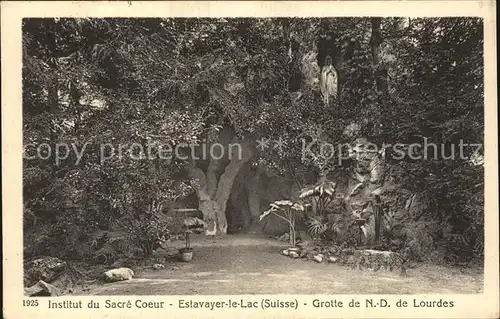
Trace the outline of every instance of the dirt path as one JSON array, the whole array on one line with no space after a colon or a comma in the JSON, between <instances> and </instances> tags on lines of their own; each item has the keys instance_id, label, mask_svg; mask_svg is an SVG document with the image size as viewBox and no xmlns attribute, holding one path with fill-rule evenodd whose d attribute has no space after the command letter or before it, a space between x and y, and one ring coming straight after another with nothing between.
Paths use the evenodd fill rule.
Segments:
<instances>
[{"instance_id":1,"label":"dirt path","mask_svg":"<svg viewBox=\"0 0 500 319\"><path fill-rule=\"evenodd\" d=\"M87 295L172 295L249 294L405 294L428 293L480 293L483 288L483 272L479 269L469 269L463 270L434 266L425 266L408 270L409 277L403 278L396 273L384 272L374 273L352 270L347 267L331 264L319 264L314 262L288 258L279 254L281 248L286 247L286 244L270 239L249 236L235 235L220 239L212 239L201 237L193 239L194 259L189 263L167 263L164 270L155 270L149 269L138 273L133 280L97 286L86 292ZM182 247L182 242L175 242L174 247Z\"/></svg>"}]
</instances>

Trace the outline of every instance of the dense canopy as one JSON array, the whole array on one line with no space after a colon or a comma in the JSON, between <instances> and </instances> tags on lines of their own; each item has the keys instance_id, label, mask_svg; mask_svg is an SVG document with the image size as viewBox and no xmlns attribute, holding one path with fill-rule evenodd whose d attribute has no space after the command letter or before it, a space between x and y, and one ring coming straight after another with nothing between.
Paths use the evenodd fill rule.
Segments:
<instances>
[{"instance_id":1,"label":"dense canopy","mask_svg":"<svg viewBox=\"0 0 500 319\"><path fill-rule=\"evenodd\" d=\"M50 254L62 257L92 258L105 252L96 243L103 230L120 230L139 254L150 254L158 237L174 232L174 226L160 216L177 200L196 194L198 208L215 219L214 230L225 222L226 207L235 178L244 167L265 167L265 172L296 183L299 190L325 178L335 181L352 169L352 162L329 160L317 155L319 144L312 145L310 154L303 154L303 142L319 141L336 145L354 142L345 128L355 128L356 134L376 144L407 145L427 140L440 146L438 158L412 159L407 156L400 160L389 149L383 154L387 165L385 177L429 201L422 218L439 226L432 234L435 243L451 255L466 250L476 256L482 255L483 227L483 166L476 164L482 153L474 154L475 147L465 147L464 158L458 158L458 144L483 144L483 28L481 18L429 18L423 19L358 17L310 19L292 18L268 19L124 19L24 19L23 24L23 115L25 154L23 168L25 255ZM154 147L155 160L134 160L141 148L125 148L122 155L103 158L102 151L110 152L119 144L151 145L222 141L227 131L229 141L253 141L263 137L282 141L280 147L262 151L251 144L241 161L161 159ZM314 81L328 56L338 74L338 97L326 106ZM43 143L52 147L52 157L41 156L34 155ZM54 151L57 143L71 146L58 148L67 158L55 162ZM250 192L248 196L249 211L253 209ZM188 158L191 151L182 148ZM452 151L456 158L447 159Z\"/></svg>"}]
</instances>

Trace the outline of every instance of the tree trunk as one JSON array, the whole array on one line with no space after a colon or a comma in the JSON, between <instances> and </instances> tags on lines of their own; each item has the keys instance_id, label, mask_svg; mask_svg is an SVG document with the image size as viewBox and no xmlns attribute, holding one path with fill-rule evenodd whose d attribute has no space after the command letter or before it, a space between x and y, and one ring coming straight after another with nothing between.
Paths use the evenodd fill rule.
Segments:
<instances>
[{"instance_id":1,"label":"tree trunk","mask_svg":"<svg viewBox=\"0 0 500 319\"><path fill-rule=\"evenodd\" d=\"M286 216L289 221L289 235L290 245L292 248L296 246L296 240L295 221L295 213L291 208L287 208Z\"/></svg>"},{"instance_id":2,"label":"tree trunk","mask_svg":"<svg viewBox=\"0 0 500 319\"><path fill-rule=\"evenodd\" d=\"M217 177L216 172L220 161L212 157L209 162L206 175L207 179L207 191L210 197L210 198L214 198L215 195L217 190Z\"/></svg>"},{"instance_id":3,"label":"tree trunk","mask_svg":"<svg viewBox=\"0 0 500 319\"><path fill-rule=\"evenodd\" d=\"M229 199L234 180L240 169L250 158L252 154L247 143L241 143L241 155L232 149L228 150L234 152L230 155L231 161L226 167L218 182L216 178L216 172L219 161L211 158L206 175L200 168L192 166L190 174L198 183L197 192L199 203L199 210L202 212L204 220L207 224L206 235L214 235L218 232L221 236L227 233L227 219L225 213L228 199Z\"/></svg>"},{"instance_id":4,"label":"tree trunk","mask_svg":"<svg viewBox=\"0 0 500 319\"><path fill-rule=\"evenodd\" d=\"M241 154L232 151L231 156L231 161L226 167L224 172L219 179L217 190L215 196L215 202L218 204L220 209L216 212L217 214L218 229L221 235L227 234L227 220L225 214L226 207L233 184L234 180L240 169L250 158L252 154L247 143L241 143Z\"/></svg>"},{"instance_id":5,"label":"tree trunk","mask_svg":"<svg viewBox=\"0 0 500 319\"><path fill-rule=\"evenodd\" d=\"M217 227L216 217L217 215L217 207L210 196L208 191L207 180L205 173L201 169L197 167L192 167L190 172L190 176L196 180L198 184L196 188L199 204L199 209L203 215L203 219L207 225L206 235L215 235Z\"/></svg>"}]
</instances>

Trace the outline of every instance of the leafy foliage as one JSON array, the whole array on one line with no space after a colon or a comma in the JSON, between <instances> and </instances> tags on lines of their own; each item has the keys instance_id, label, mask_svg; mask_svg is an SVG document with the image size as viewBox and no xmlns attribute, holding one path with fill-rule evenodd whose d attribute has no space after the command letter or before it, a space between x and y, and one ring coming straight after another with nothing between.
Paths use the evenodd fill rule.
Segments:
<instances>
[{"instance_id":1,"label":"leafy foliage","mask_svg":"<svg viewBox=\"0 0 500 319\"><path fill-rule=\"evenodd\" d=\"M475 18L406 18L238 19L117 19L23 19L23 137L27 155L33 156L38 146L46 142L54 150L57 143L72 145L83 153L81 158L70 148L66 158L56 163L53 157L25 159L23 165L25 255L48 253L62 257L75 255L80 238L102 231L125 230L131 235L130 241L144 254L150 254L157 241L169 235L167 221L163 221L163 211L176 200L192 193L191 181L185 176L185 162L178 160L135 160L134 149L126 148L121 157L115 155L102 163L100 144L137 144L145 148L167 142L174 146L193 141L212 140L221 126L230 126L239 134L252 133L283 141L283 147L258 154L254 159L279 176L294 180L301 190L329 173L339 174L350 169L348 161L329 160L317 155L322 142L338 144L351 141L343 133L347 125L359 123L362 134L375 142L410 144L426 138L444 147L447 154L462 140L469 144L483 144L483 20ZM484 169L467 159L427 158L417 161L406 158L397 162L388 151L389 177L411 191L429 198L431 202L424 218L442 226L432 234L434 246L444 247L452 258L458 258L464 250L481 257L484 238ZM326 107L318 91L304 84L303 57L314 50L320 67L329 54L339 74L340 98ZM302 141L314 143L311 154L303 157ZM464 155L469 158L474 150L469 146ZM294 210L285 205L276 204L281 209Z\"/></svg>"},{"instance_id":2,"label":"leafy foliage","mask_svg":"<svg viewBox=\"0 0 500 319\"><path fill-rule=\"evenodd\" d=\"M298 212L303 212L304 208L301 204L288 200L280 200L274 202L270 204L270 208L261 214L259 218L261 220L272 214L285 221L286 221L289 226L289 230L290 246L295 248L296 242L296 229L295 231L296 216Z\"/></svg>"},{"instance_id":3,"label":"leafy foliage","mask_svg":"<svg viewBox=\"0 0 500 319\"><path fill-rule=\"evenodd\" d=\"M300 199L310 199L313 203L312 207L315 212L315 215L321 215L325 214L325 211L329 204L334 200L334 196L336 184L330 181L321 181L316 185L311 186L302 190L299 196Z\"/></svg>"}]
</instances>

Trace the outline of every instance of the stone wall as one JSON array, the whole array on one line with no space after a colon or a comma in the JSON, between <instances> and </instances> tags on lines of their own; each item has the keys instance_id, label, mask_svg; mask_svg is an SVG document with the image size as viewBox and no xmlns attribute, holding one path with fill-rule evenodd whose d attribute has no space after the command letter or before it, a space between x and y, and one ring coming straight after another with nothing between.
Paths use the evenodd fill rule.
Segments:
<instances>
[{"instance_id":1,"label":"stone wall","mask_svg":"<svg viewBox=\"0 0 500 319\"><path fill-rule=\"evenodd\" d=\"M362 218L367 220L364 230L364 242L368 244L373 243L375 231L375 224L373 208L370 203L376 195L381 199L383 215L381 226L381 233L387 237L391 238L391 242L396 246L400 244L410 249L417 259L425 259L433 250L433 235L438 231L432 220L424 220L421 216L425 216L429 209L428 199L421 195L413 193L397 183L391 173L391 165L386 162L383 152L371 151L368 138L353 136L350 151L350 156L352 164L349 174L336 181L338 186L335 193L343 195L347 209L357 218Z\"/></svg>"}]
</instances>

